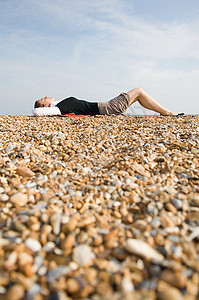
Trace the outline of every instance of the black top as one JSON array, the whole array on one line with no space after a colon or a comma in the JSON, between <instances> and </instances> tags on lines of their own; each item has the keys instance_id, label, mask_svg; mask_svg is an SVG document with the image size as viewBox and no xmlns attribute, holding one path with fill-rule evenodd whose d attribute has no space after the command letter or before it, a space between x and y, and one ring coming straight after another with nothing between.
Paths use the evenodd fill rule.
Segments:
<instances>
[{"instance_id":1,"label":"black top","mask_svg":"<svg viewBox=\"0 0 199 300\"><path fill-rule=\"evenodd\" d=\"M79 100L74 97L69 97L61 101L56 105L60 110L62 115L72 113L74 113L78 115L91 115L91 116L95 115L99 115L99 113L98 104L95 102L88 102L84 100Z\"/></svg>"}]
</instances>

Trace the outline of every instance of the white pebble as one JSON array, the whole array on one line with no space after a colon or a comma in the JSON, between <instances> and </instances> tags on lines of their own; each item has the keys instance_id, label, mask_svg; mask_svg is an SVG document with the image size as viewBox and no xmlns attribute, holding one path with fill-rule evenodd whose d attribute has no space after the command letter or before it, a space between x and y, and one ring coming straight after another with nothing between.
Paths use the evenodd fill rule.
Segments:
<instances>
[{"instance_id":1,"label":"white pebble","mask_svg":"<svg viewBox=\"0 0 199 300\"><path fill-rule=\"evenodd\" d=\"M5 202L9 200L9 196L6 194L1 194L0 197L0 201L1 201Z\"/></svg>"},{"instance_id":2,"label":"white pebble","mask_svg":"<svg viewBox=\"0 0 199 300\"><path fill-rule=\"evenodd\" d=\"M134 286L132 282L128 277L124 277L122 280L121 286L124 293L125 291L125 293L132 292L134 290Z\"/></svg>"},{"instance_id":3,"label":"white pebble","mask_svg":"<svg viewBox=\"0 0 199 300\"><path fill-rule=\"evenodd\" d=\"M17 143L13 143L15 144L11 144L6 147L5 151L6 153L11 151L15 149L17 147Z\"/></svg>"},{"instance_id":4,"label":"white pebble","mask_svg":"<svg viewBox=\"0 0 199 300\"><path fill-rule=\"evenodd\" d=\"M126 242L125 249L129 252L138 256L146 258L153 261L158 262L162 261L164 259L163 255L158 252L145 242L141 240L135 239L128 239Z\"/></svg>"},{"instance_id":5,"label":"white pebble","mask_svg":"<svg viewBox=\"0 0 199 300\"><path fill-rule=\"evenodd\" d=\"M72 261L69 263L69 266L70 270L74 271L78 269L78 264L76 262Z\"/></svg>"},{"instance_id":6,"label":"white pebble","mask_svg":"<svg viewBox=\"0 0 199 300\"><path fill-rule=\"evenodd\" d=\"M28 238L25 242L26 247L30 249L31 251L36 252L40 251L41 249L41 245L37 240L30 238Z\"/></svg>"},{"instance_id":7,"label":"white pebble","mask_svg":"<svg viewBox=\"0 0 199 300\"><path fill-rule=\"evenodd\" d=\"M85 266L89 264L91 260L95 257L94 253L92 252L90 247L88 245L84 244L76 246L73 252L73 260L77 262L80 266Z\"/></svg>"},{"instance_id":8,"label":"white pebble","mask_svg":"<svg viewBox=\"0 0 199 300\"><path fill-rule=\"evenodd\" d=\"M2 187L0 187L0 194L3 194L4 192L4 188Z\"/></svg>"},{"instance_id":9,"label":"white pebble","mask_svg":"<svg viewBox=\"0 0 199 300\"><path fill-rule=\"evenodd\" d=\"M46 252L51 252L55 247L55 243L51 242L47 242L43 247L43 250Z\"/></svg>"}]
</instances>

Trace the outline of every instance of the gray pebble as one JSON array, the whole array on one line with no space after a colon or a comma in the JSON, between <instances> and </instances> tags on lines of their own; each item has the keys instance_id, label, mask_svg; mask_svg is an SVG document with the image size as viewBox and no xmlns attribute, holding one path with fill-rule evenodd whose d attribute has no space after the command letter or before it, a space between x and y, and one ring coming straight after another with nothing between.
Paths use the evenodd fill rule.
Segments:
<instances>
[{"instance_id":1,"label":"gray pebble","mask_svg":"<svg viewBox=\"0 0 199 300\"><path fill-rule=\"evenodd\" d=\"M70 270L69 267L63 266L59 266L49 271L47 275L47 281L50 283L55 280L56 280L62 276L66 275L68 274Z\"/></svg>"},{"instance_id":2,"label":"gray pebble","mask_svg":"<svg viewBox=\"0 0 199 300\"><path fill-rule=\"evenodd\" d=\"M177 209L181 209L183 204L182 200L175 198L171 200L171 202Z\"/></svg>"}]
</instances>

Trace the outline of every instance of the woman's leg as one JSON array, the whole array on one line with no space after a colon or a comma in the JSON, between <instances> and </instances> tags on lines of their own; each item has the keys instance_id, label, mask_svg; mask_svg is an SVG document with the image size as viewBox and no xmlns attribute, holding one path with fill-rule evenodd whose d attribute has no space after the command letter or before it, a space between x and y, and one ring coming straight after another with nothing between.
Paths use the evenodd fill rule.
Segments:
<instances>
[{"instance_id":1,"label":"woman's leg","mask_svg":"<svg viewBox=\"0 0 199 300\"><path fill-rule=\"evenodd\" d=\"M130 98L130 105L137 101L144 107L150 110L152 110L161 114L162 115L166 116L170 116L175 115L175 113L170 111L162 106L150 96L141 88L136 88L127 92Z\"/></svg>"}]
</instances>

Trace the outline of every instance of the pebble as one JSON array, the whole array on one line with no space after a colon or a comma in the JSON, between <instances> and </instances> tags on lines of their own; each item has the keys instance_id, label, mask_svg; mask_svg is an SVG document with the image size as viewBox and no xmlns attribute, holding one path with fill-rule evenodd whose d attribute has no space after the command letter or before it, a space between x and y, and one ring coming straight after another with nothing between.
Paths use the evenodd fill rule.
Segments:
<instances>
[{"instance_id":1,"label":"pebble","mask_svg":"<svg viewBox=\"0 0 199 300\"><path fill-rule=\"evenodd\" d=\"M41 286L38 284L34 284L28 289L27 293L27 297L26 295L27 300L31 300L35 298L34 297L41 291Z\"/></svg>"},{"instance_id":2,"label":"pebble","mask_svg":"<svg viewBox=\"0 0 199 300\"><path fill-rule=\"evenodd\" d=\"M17 143L15 143L8 145L5 149L6 154L8 152L14 151L13 150L17 147Z\"/></svg>"},{"instance_id":3,"label":"pebble","mask_svg":"<svg viewBox=\"0 0 199 300\"><path fill-rule=\"evenodd\" d=\"M1 194L0 197L0 201L1 201L5 202L9 200L9 196L6 194Z\"/></svg>"},{"instance_id":4,"label":"pebble","mask_svg":"<svg viewBox=\"0 0 199 300\"><path fill-rule=\"evenodd\" d=\"M134 290L134 286L132 282L128 277L124 277L122 280L121 285L123 292L126 293L132 292Z\"/></svg>"},{"instance_id":5,"label":"pebble","mask_svg":"<svg viewBox=\"0 0 199 300\"><path fill-rule=\"evenodd\" d=\"M26 177L32 177L36 174L29 169L30 168L24 167L17 167L16 172L19 176Z\"/></svg>"},{"instance_id":6,"label":"pebble","mask_svg":"<svg viewBox=\"0 0 199 300\"><path fill-rule=\"evenodd\" d=\"M177 289L172 287L165 283L160 281L158 285L158 299L163 300L169 300L167 299L174 300L183 300L184 298L184 297L181 292Z\"/></svg>"},{"instance_id":7,"label":"pebble","mask_svg":"<svg viewBox=\"0 0 199 300\"><path fill-rule=\"evenodd\" d=\"M77 293L79 291L80 287L79 282L74 278L69 278L66 282L66 289L68 293L73 294Z\"/></svg>"},{"instance_id":8,"label":"pebble","mask_svg":"<svg viewBox=\"0 0 199 300\"><path fill-rule=\"evenodd\" d=\"M167 210L175 214L177 214L177 210L175 206L171 203L166 203L165 207L166 207Z\"/></svg>"},{"instance_id":9,"label":"pebble","mask_svg":"<svg viewBox=\"0 0 199 300\"><path fill-rule=\"evenodd\" d=\"M24 206L28 203L28 199L27 195L20 192L18 192L14 194L10 197L10 202L16 205L17 206Z\"/></svg>"},{"instance_id":10,"label":"pebble","mask_svg":"<svg viewBox=\"0 0 199 300\"><path fill-rule=\"evenodd\" d=\"M197 299L199 293L198 282L199 265L198 261L199 249L199 149L199 116L184 116L180 118L170 118L151 116L144 117L98 116L86 118L71 118L16 116L0 116L1 131L0 136L0 257L1 264L0 277L0 299L15 299L54 300L89 299L93 300L104 299L123 300L136 299Z\"/></svg>"},{"instance_id":11,"label":"pebble","mask_svg":"<svg viewBox=\"0 0 199 300\"><path fill-rule=\"evenodd\" d=\"M85 266L89 265L92 259L94 259L95 255L94 254L91 250L91 249L88 245L84 244L83 244L75 247L73 251L73 260L79 264L81 266Z\"/></svg>"},{"instance_id":12,"label":"pebble","mask_svg":"<svg viewBox=\"0 0 199 300\"><path fill-rule=\"evenodd\" d=\"M47 242L43 247L43 251L47 252L51 252L55 247L55 243L53 242Z\"/></svg>"},{"instance_id":13,"label":"pebble","mask_svg":"<svg viewBox=\"0 0 199 300\"><path fill-rule=\"evenodd\" d=\"M186 284L187 280L187 278L180 272L174 272L169 270L165 270L161 273L160 278L160 279L168 283L173 286L177 287L178 288L184 288Z\"/></svg>"},{"instance_id":14,"label":"pebble","mask_svg":"<svg viewBox=\"0 0 199 300\"><path fill-rule=\"evenodd\" d=\"M19 284L14 284L16 285L11 286L8 290L6 294L6 300L10 299L15 300L20 300L24 297L25 291L23 286Z\"/></svg>"},{"instance_id":15,"label":"pebble","mask_svg":"<svg viewBox=\"0 0 199 300\"><path fill-rule=\"evenodd\" d=\"M4 188L2 187L0 187L0 194L3 194L4 192Z\"/></svg>"},{"instance_id":16,"label":"pebble","mask_svg":"<svg viewBox=\"0 0 199 300\"><path fill-rule=\"evenodd\" d=\"M59 266L49 271L47 275L47 281L50 283L55 280L59 279L62 276L64 276L68 274L70 270L68 267L63 266Z\"/></svg>"},{"instance_id":17,"label":"pebble","mask_svg":"<svg viewBox=\"0 0 199 300\"><path fill-rule=\"evenodd\" d=\"M125 246L125 249L129 252L136 255L140 256L147 259L151 260L155 262L159 262L163 261L164 257L164 256L155 250L149 245L145 242L141 240L135 239L127 239Z\"/></svg>"},{"instance_id":18,"label":"pebble","mask_svg":"<svg viewBox=\"0 0 199 300\"><path fill-rule=\"evenodd\" d=\"M51 220L51 222L54 234L57 235L60 233L61 218L61 214L59 213L54 213L56 214L52 215Z\"/></svg>"},{"instance_id":19,"label":"pebble","mask_svg":"<svg viewBox=\"0 0 199 300\"><path fill-rule=\"evenodd\" d=\"M31 238L29 238L25 240L25 246L31 250L31 251L36 252L37 252L41 250L41 243L40 245L39 241L36 240Z\"/></svg>"},{"instance_id":20,"label":"pebble","mask_svg":"<svg viewBox=\"0 0 199 300\"><path fill-rule=\"evenodd\" d=\"M181 209L183 205L183 204L182 200L175 198L171 200L171 202L176 208L177 209Z\"/></svg>"}]
</instances>

